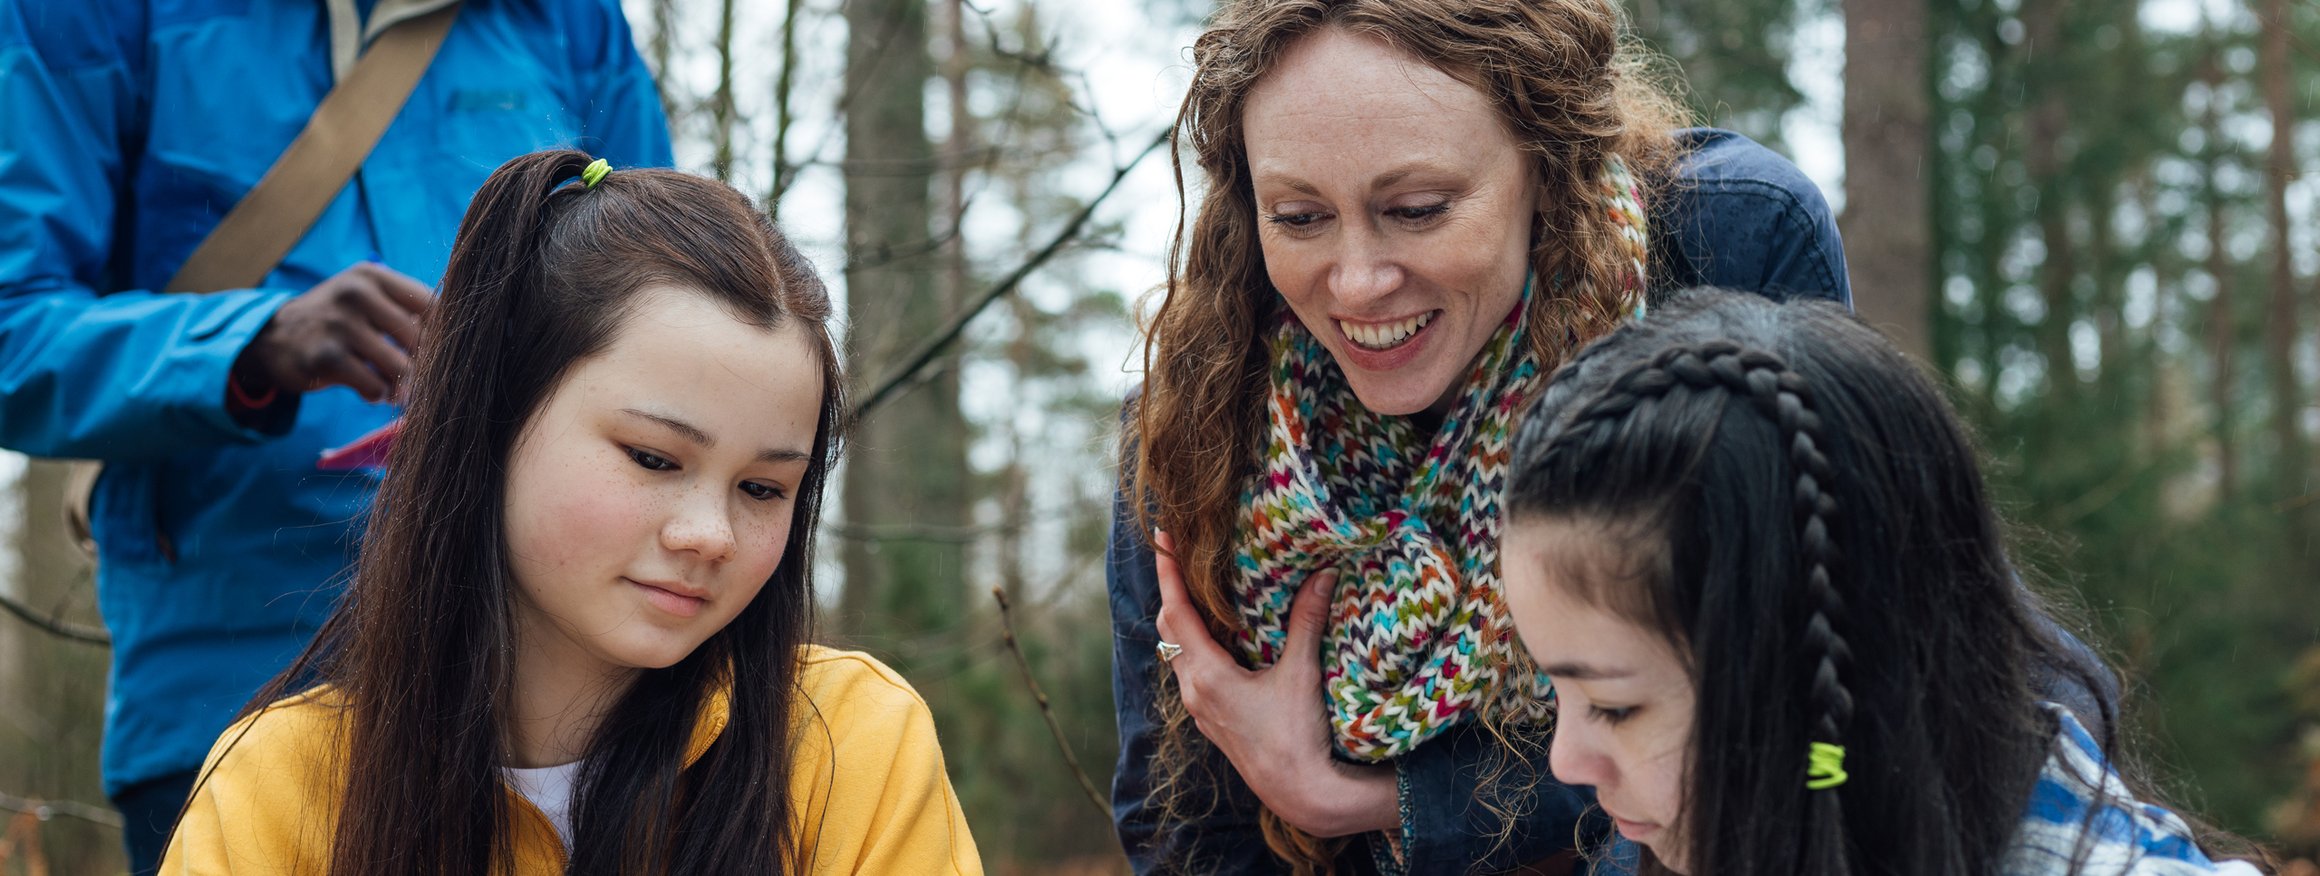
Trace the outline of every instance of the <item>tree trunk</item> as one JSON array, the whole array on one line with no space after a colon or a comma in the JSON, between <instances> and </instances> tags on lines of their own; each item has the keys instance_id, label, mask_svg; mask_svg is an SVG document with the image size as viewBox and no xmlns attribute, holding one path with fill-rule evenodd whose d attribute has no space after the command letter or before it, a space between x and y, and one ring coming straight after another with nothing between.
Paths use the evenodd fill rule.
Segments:
<instances>
[{"instance_id":1,"label":"tree trunk","mask_svg":"<svg viewBox=\"0 0 2320 876\"><path fill-rule=\"evenodd\" d=\"M2039 0L2025 5L2023 16L2033 59L2027 70L2044 86L2030 112L2024 159L2030 182L2037 190L2036 220L2046 252L2039 283L2045 311L2035 334L2054 401L2069 411L2079 397L2079 380L2070 344L2070 329L2079 312L2071 288L2078 275L2077 251L2070 231L2066 157L2062 141L2069 128L2068 95L2057 79L2062 65L2052 62L2062 54L2062 19L2066 13L2064 0Z\"/></svg>"},{"instance_id":2,"label":"tree trunk","mask_svg":"<svg viewBox=\"0 0 2320 876\"><path fill-rule=\"evenodd\" d=\"M1845 188L1846 209L1841 219L1856 306L1861 315L1922 361L1931 362L1932 261L1929 195L1931 155L1927 14L1924 0L1845 0L1846 52L1842 133L1846 165Z\"/></svg>"},{"instance_id":3,"label":"tree trunk","mask_svg":"<svg viewBox=\"0 0 2320 876\"><path fill-rule=\"evenodd\" d=\"M2293 137L2295 119L2289 85L2288 4L2283 0L2269 0L2266 5L2260 48L2262 88L2272 121L2272 135L2267 164L2266 204L2271 234L2271 291L2266 338L2266 356L2270 379L2277 458L2276 481L2299 509L2310 506L2300 498L2312 489L2307 480L2307 457L2301 422L2305 401L2293 356L2298 327L2286 192L2294 174ZM2296 516L2307 520L2311 515L2299 510Z\"/></svg>"},{"instance_id":4,"label":"tree trunk","mask_svg":"<svg viewBox=\"0 0 2320 876\"><path fill-rule=\"evenodd\" d=\"M99 754L109 653L104 647L66 639L36 629L12 616L0 616L0 793L104 805L99 778ZM61 462L33 461L13 488L22 514L8 547L19 560L12 579L0 580L0 592L43 616L81 627L95 627L97 620L87 560L67 537L61 512L66 468ZM119 831L72 819L58 819L37 825L48 864L60 873L123 872Z\"/></svg>"},{"instance_id":5,"label":"tree trunk","mask_svg":"<svg viewBox=\"0 0 2320 876\"><path fill-rule=\"evenodd\" d=\"M2227 196L2222 190L2220 178L2228 136L2222 125L2220 90L2223 78L2219 46L2210 41L2202 63L2201 78L2208 88L2208 98L2201 122L2206 134L2204 193L2208 249L2203 268L2214 284L2208 315L2209 346L2212 359L2210 394L2218 469L2218 499L2227 505L2235 499L2239 480L2239 459L2234 427L2236 378L2234 366L2237 326L2233 293L2235 286L2227 239Z\"/></svg>"},{"instance_id":6,"label":"tree trunk","mask_svg":"<svg viewBox=\"0 0 2320 876\"><path fill-rule=\"evenodd\" d=\"M787 0L781 30L781 59L775 87L775 131L771 152L771 181L764 205L768 217L778 222L781 202L792 180L793 171L788 158L788 143L794 120L792 107L795 93L795 79L799 17L802 11L802 0Z\"/></svg>"},{"instance_id":7,"label":"tree trunk","mask_svg":"<svg viewBox=\"0 0 2320 876\"><path fill-rule=\"evenodd\" d=\"M712 174L721 181L731 182L734 157L734 128L738 122L734 92L733 67L735 12L735 0L720 0L720 23L717 38L718 77L711 104L713 157Z\"/></svg>"},{"instance_id":8,"label":"tree trunk","mask_svg":"<svg viewBox=\"0 0 2320 876\"><path fill-rule=\"evenodd\" d=\"M898 364L895 359L940 327L952 309L935 283L940 267L928 245L935 158L924 129L923 89L932 75L925 0L855 0L844 7L848 26L845 184L846 276L851 372L858 388L878 379ZM959 409L956 361L932 368L930 376L877 409L855 432L844 484L845 584L839 624L858 640L911 641L955 624L962 614L966 550L959 536L967 520L966 425ZM910 654L887 651L908 664Z\"/></svg>"},{"instance_id":9,"label":"tree trunk","mask_svg":"<svg viewBox=\"0 0 2320 876\"><path fill-rule=\"evenodd\" d=\"M681 109L671 88L677 77L669 68L675 47L676 0L652 0L651 17L653 32L646 52L654 78L657 93L666 117L670 120L672 128L677 127Z\"/></svg>"}]
</instances>

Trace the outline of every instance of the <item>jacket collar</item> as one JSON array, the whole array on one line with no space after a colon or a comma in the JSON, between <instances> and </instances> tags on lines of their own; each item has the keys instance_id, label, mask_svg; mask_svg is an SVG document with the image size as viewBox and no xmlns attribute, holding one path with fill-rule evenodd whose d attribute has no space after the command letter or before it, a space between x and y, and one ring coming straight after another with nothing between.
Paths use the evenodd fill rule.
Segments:
<instances>
[{"instance_id":1,"label":"jacket collar","mask_svg":"<svg viewBox=\"0 0 2320 876\"><path fill-rule=\"evenodd\" d=\"M729 681L714 688L703 702L696 720L684 757L682 767L689 770L719 737L729 722L731 687Z\"/></svg>"},{"instance_id":2,"label":"jacket collar","mask_svg":"<svg viewBox=\"0 0 2320 876\"><path fill-rule=\"evenodd\" d=\"M352 69L364 48L388 27L454 4L460 0L377 0L366 23L355 0L324 0L329 24L333 76L334 82L343 80Z\"/></svg>"}]
</instances>

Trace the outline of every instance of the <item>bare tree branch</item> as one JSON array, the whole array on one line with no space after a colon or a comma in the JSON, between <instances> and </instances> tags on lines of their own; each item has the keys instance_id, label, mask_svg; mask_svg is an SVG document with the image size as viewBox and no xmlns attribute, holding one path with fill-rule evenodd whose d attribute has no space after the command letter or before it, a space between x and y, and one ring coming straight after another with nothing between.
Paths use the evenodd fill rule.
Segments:
<instances>
[{"instance_id":1,"label":"bare tree branch","mask_svg":"<svg viewBox=\"0 0 2320 876\"><path fill-rule=\"evenodd\" d=\"M65 800L48 800L20 797L0 792L0 810L31 814L43 822L59 816L73 818L113 828L121 828L125 824L120 814L109 808Z\"/></svg>"},{"instance_id":2,"label":"bare tree branch","mask_svg":"<svg viewBox=\"0 0 2320 876\"><path fill-rule=\"evenodd\" d=\"M734 97L733 66L735 16L735 0L722 0L720 7L720 22L717 39L718 78L710 103L714 153L712 168L714 176L721 181L730 182L734 155L734 126L736 119L736 105Z\"/></svg>"},{"instance_id":3,"label":"bare tree branch","mask_svg":"<svg viewBox=\"0 0 2320 876\"><path fill-rule=\"evenodd\" d=\"M806 159L791 165L793 183L795 170L817 164L833 140L844 128L843 124L827 125ZM835 116L842 118L850 112L861 81L849 81L842 87L834 106ZM881 31L890 31L899 26L900 5L883 24ZM882 36L876 43L879 57L883 55L892 42ZM847 40L855 40L861 36L856 32L849 32ZM776 197L786 191L787 183L775 192ZM787 32L784 39L794 39L794 32ZM785 53L785 65L794 53ZM875 64L877 59L869 59L867 63ZM843 9L848 3L842 2L838 5ZM785 21L785 30L790 23Z\"/></svg>"},{"instance_id":4,"label":"bare tree branch","mask_svg":"<svg viewBox=\"0 0 2320 876\"><path fill-rule=\"evenodd\" d=\"M1015 269L985 291L954 318L949 325L928 340L897 369L866 394L851 413L857 421L889 399L918 372L925 368L962 334L966 326L992 303L1014 291L1027 276L1050 260L1069 243L1078 237L1098 207L1113 193L1128 174L1141 162L1170 141L1173 131L1172 127L1163 131L1131 160L1118 167L1107 186L1090 200L1041 248Z\"/></svg>"},{"instance_id":5,"label":"bare tree branch","mask_svg":"<svg viewBox=\"0 0 2320 876\"><path fill-rule=\"evenodd\" d=\"M89 644L109 647L111 643L109 635L102 629L73 624L56 615L45 616L12 597L0 593L0 609L40 631L62 638Z\"/></svg>"},{"instance_id":6,"label":"bare tree branch","mask_svg":"<svg viewBox=\"0 0 2320 876\"><path fill-rule=\"evenodd\" d=\"M1038 684L1028 660L1021 649L1011 617L1011 606L1004 588L993 587L992 594L999 607L1003 641L1012 655L1026 686L1034 697L1041 714L1064 760L1092 804L1103 817L1110 818L1112 813L1108 802L1078 761L1053 712L1048 698Z\"/></svg>"},{"instance_id":7,"label":"bare tree branch","mask_svg":"<svg viewBox=\"0 0 2320 876\"><path fill-rule=\"evenodd\" d=\"M673 119L677 117L677 100L670 87L676 78L668 68L674 50L675 0L654 0L652 7L653 35L648 48L655 87L666 117Z\"/></svg>"},{"instance_id":8,"label":"bare tree branch","mask_svg":"<svg viewBox=\"0 0 2320 876\"><path fill-rule=\"evenodd\" d=\"M843 270L850 271L869 270L901 262L914 260L942 251L958 238L961 229L955 221L951 226L933 237L920 241L881 244L874 251L866 253L860 258L849 258Z\"/></svg>"},{"instance_id":9,"label":"bare tree branch","mask_svg":"<svg viewBox=\"0 0 2320 876\"><path fill-rule=\"evenodd\" d=\"M921 541L972 544L984 536L1006 531L1009 527L980 525L952 526L929 524L870 524L837 522L825 524L823 530L832 536L851 540L872 541Z\"/></svg>"},{"instance_id":10,"label":"bare tree branch","mask_svg":"<svg viewBox=\"0 0 2320 876\"><path fill-rule=\"evenodd\" d=\"M769 217L778 220L780 202L794 180L795 168L787 159L788 137L794 121L792 106L796 65L797 25L803 0L787 0L781 33L782 58L776 83L776 126L773 147L773 180L765 205Z\"/></svg>"}]
</instances>

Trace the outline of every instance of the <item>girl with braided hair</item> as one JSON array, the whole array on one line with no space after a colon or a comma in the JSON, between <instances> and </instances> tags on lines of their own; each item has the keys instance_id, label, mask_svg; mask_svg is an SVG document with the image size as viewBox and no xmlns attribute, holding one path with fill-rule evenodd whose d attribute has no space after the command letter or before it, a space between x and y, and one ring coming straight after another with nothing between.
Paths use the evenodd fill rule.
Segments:
<instances>
[{"instance_id":1,"label":"girl with braided hair","mask_svg":"<svg viewBox=\"0 0 2320 876\"><path fill-rule=\"evenodd\" d=\"M1787 161L1730 132L1674 129L1677 113L1623 38L1617 0L1234 0L1192 47L1195 71L1177 132L1199 178L1148 340L1146 382L1129 410L1109 566L1120 757L1112 792L1117 833L1138 873L1566 871L1586 799L1545 776L1546 687L1519 666L1499 594L1498 505L1513 417L1563 356L1634 314L1653 292L1707 281L1775 296L1847 297L1841 247L1821 194Z\"/></svg>"},{"instance_id":2,"label":"girl with braided hair","mask_svg":"<svg viewBox=\"0 0 2320 876\"><path fill-rule=\"evenodd\" d=\"M1968 437L1931 383L1881 337L1837 307L1704 291L1687 294L1587 348L1556 375L1517 431L1505 504L1507 600L1528 651L1555 686L1560 710L1549 762L1558 780L1591 787L1626 845L1613 864L1687 874L2256 874L2248 862L2212 862L2204 838L2169 810L2139 800L2130 779L2104 757L2119 750L2107 671L2052 620L2014 573Z\"/></svg>"}]
</instances>

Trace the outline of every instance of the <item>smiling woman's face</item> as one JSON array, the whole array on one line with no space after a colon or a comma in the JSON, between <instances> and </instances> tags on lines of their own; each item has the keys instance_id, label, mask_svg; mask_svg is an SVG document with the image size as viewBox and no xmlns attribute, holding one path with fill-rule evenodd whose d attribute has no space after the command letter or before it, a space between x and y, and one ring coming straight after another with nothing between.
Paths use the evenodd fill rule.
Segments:
<instances>
[{"instance_id":1,"label":"smiling woman's face","mask_svg":"<svg viewBox=\"0 0 2320 876\"><path fill-rule=\"evenodd\" d=\"M1448 409L1471 362L1513 309L1521 293L1539 189L1525 159L1485 94L1376 39L1329 28L1298 40L1251 92L1244 110L1245 142L1268 277L1306 328L1331 352L1364 406L1389 416Z\"/></svg>"}]
</instances>

